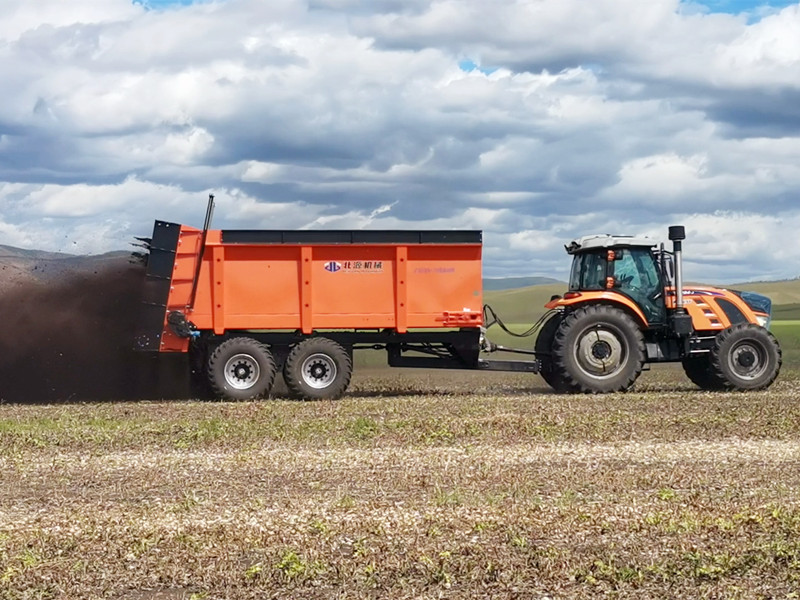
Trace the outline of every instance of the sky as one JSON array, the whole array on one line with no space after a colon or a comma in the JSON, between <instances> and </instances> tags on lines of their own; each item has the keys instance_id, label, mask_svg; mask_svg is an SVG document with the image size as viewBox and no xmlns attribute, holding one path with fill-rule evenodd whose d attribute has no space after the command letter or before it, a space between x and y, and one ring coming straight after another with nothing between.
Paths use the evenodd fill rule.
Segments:
<instances>
[{"instance_id":1,"label":"sky","mask_svg":"<svg viewBox=\"0 0 800 600\"><path fill-rule=\"evenodd\" d=\"M0 15L0 244L73 253L96 253L127 248L135 235L150 235L154 218L202 227L208 193L217 195L214 228L317 229L483 229L485 277L540 275L566 279L570 262L563 246L581 235L600 233L647 235L666 242L668 225L686 225L685 278L712 283L796 278L800 271L800 2L743 0L492 0L180 0L1 0Z\"/></svg>"}]
</instances>

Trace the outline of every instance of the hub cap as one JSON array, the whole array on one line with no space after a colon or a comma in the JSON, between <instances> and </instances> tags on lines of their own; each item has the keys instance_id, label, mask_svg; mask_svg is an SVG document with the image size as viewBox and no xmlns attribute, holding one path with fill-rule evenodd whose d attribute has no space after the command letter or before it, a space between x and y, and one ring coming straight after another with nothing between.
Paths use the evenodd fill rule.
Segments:
<instances>
[{"instance_id":1,"label":"hub cap","mask_svg":"<svg viewBox=\"0 0 800 600\"><path fill-rule=\"evenodd\" d=\"M730 353L728 359L728 363L731 370L740 378L750 380L755 379L763 374L767 367L767 358L764 349L759 345L749 341L745 341L735 346Z\"/></svg>"},{"instance_id":2,"label":"hub cap","mask_svg":"<svg viewBox=\"0 0 800 600\"><path fill-rule=\"evenodd\" d=\"M325 354L318 353L310 356L303 361L301 369L303 380L307 385L315 389L324 389L333 383L337 375L337 368L335 363L332 358Z\"/></svg>"},{"instance_id":3,"label":"hub cap","mask_svg":"<svg viewBox=\"0 0 800 600\"><path fill-rule=\"evenodd\" d=\"M252 387L258 380L260 376L260 368L258 363L253 356L246 354L236 354L226 362L224 372L225 380L228 385L235 389L243 390Z\"/></svg>"},{"instance_id":4,"label":"hub cap","mask_svg":"<svg viewBox=\"0 0 800 600\"><path fill-rule=\"evenodd\" d=\"M575 348L575 356L578 366L587 374L597 377L607 377L613 375L623 367L627 360L624 342L620 340L617 333L609 329L593 328L582 333L577 340Z\"/></svg>"}]
</instances>

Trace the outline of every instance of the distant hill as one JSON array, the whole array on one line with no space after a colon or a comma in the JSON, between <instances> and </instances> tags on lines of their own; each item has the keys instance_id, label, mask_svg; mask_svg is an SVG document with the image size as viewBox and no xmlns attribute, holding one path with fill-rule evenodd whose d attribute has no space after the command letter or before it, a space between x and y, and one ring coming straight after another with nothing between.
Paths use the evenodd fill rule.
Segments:
<instances>
[{"instance_id":1,"label":"distant hill","mask_svg":"<svg viewBox=\"0 0 800 600\"><path fill-rule=\"evenodd\" d=\"M96 255L78 255L23 249L0 245L0 293L28 283L45 283L59 279L74 273L95 271L110 262L124 260L129 256L129 252L119 251Z\"/></svg>"},{"instance_id":2,"label":"distant hill","mask_svg":"<svg viewBox=\"0 0 800 600\"><path fill-rule=\"evenodd\" d=\"M800 303L800 280L798 279L769 282L739 283L729 286L732 289L757 292L770 297L775 305L796 304Z\"/></svg>"},{"instance_id":3,"label":"distant hill","mask_svg":"<svg viewBox=\"0 0 800 600\"><path fill-rule=\"evenodd\" d=\"M24 249L4 245L0 245L0 259L41 259L45 260L71 258L75 256L70 254L57 252L51 252L38 250Z\"/></svg>"},{"instance_id":4,"label":"distant hill","mask_svg":"<svg viewBox=\"0 0 800 600\"><path fill-rule=\"evenodd\" d=\"M529 277L487 278L483 279L484 290L489 291L515 289L538 285L561 284L566 285L556 279L545 277L538 277L533 276Z\"/></svg>"}]
</instances>

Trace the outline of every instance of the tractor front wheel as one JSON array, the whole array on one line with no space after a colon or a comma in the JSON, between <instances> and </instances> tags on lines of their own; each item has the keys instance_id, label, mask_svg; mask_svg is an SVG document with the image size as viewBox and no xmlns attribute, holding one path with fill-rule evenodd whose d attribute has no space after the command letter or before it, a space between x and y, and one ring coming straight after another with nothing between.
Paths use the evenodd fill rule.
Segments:
<instances>
[{"instance_id":1,"label":"tractor front wheel","mask_svg":"<svg viewBox=\"0 0 800 600\"><path fill-rule=\"evenodd\" d=\"M643 335L637 323L627 314L621 310L607 305L592 305L576 309L565 317L554 336L552 350L553 372L567 391L586 393L604 393L628 390L640 375L644 362L645 354Z\"/></svg>"},{"instance_id":2,"label":"tractor front wheel","mask_svg":"<svg viewBox=\"0 0 800 600\"><path fill-rule=\"evenodd\" d=\"M757 325L749 323L741 323L731 327L717 335L715 345L711 352L710 362L713 373L723 384L724 389L744 391L762 390L770 386L778 375L782 362L781 350L775 337L767 330Z\"/></svg>"}]
</instances>

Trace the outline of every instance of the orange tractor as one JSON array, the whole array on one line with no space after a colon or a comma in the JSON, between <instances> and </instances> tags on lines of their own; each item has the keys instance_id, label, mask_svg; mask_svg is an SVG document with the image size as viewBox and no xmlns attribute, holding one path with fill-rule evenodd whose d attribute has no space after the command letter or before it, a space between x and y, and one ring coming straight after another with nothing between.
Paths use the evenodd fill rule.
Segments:
<instances>
[{"instance_id":1,"label":"orange tractor","mask_svg":"<svg viewBox=\"0 0 800 600\"><path fill-rule=\"evenodd\" d=\"M535 346L542 376L555 390L577 392L605 392L626 390L632 386L646 363L681 362L688 377L702 389L758 390L768 387L778 375L781 364L781 351L776 339L768 330L771 317L771 300L763 295L703 286L684 286L682 280L682 241L685 237L684 227L675 226L668 228L674 251L669 252L649 239L606 235L585 237L567 246L567 252L574 256L568 291L563 297L555 297L545 306L556 311L542 327Z\"/></svg>"},{"instance_id":2,"label":"orange tractor","mask_svg":"<svg viewBox=\"0 0 800 600\"><path fill-rule=\"evenodd\" d=\"M768 329L772 304L761 295L708 288L684 288L681 279L681 227L669 228L675 251L669 253L646 238L595 236L573 242L566 250L575 257L568 292L547 304L550 310L529 332L539 332L534 348L507 348L491 343L486 336L491 308L483 306L481 265L482 237L481 231L327 231L209 230L214 200L210 199L203 229L156 220L152 237L145 239L147 269L141 325L135 348L144 351L189 353L195 374L218 397L245 399L269 394L277 374L281 372L291 393L304 398L336 398L344 393L350 383L355 349L385 349L389 366L539 372L556 391L595 393L626 390L634 383L645 363L681 361L690 379L705 389L763 389L778 375L782 353ZM530 360L498 360L487 357L497 350L529 355Z\"/></svg>"}]
</instances>

